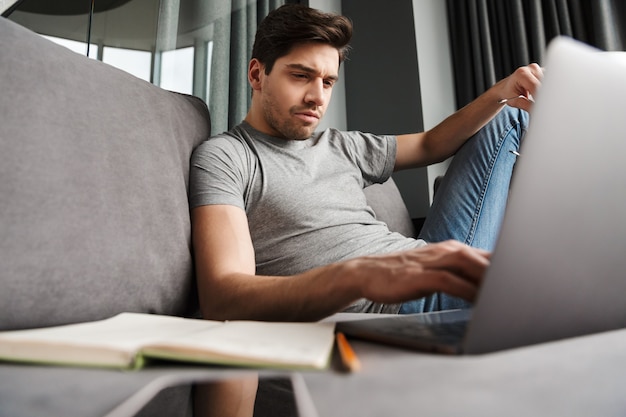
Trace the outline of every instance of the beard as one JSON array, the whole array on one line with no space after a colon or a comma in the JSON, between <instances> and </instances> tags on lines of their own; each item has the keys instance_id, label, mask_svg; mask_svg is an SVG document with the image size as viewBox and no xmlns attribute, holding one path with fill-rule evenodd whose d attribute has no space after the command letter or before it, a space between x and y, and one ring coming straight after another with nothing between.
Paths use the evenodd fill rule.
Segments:
<instances>
[{"instance_id":1,"label":"beard","mask_svg":"<svg viewBox=\"0 0 626 417\"><path fill-rule=\"evenodd\" d=\"M282 117L280 113L280 108L272 96L266 96L263 105L264 117L269 126L283 138L290 140L305 140L311 137L316 128L319 124L319 120L314 123L306 123L300 119L293 116L298 112L315 110L314 106L293 106L289 108L287 117Z\"/></svg>"}]
</instances>

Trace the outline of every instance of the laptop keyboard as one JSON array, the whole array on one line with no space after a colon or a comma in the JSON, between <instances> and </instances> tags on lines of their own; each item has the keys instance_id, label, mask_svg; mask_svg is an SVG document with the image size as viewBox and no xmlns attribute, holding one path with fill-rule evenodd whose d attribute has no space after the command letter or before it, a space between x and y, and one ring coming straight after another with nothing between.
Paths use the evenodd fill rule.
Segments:
<instances>
[{"instance_id":1,"label":"laptop keyboard","mask_svg":"<svg viewBox=\"0 0 626 417\"><path fill-rule=\"evenodd\" d=\"M439 343L448 344L453 344L457 343L463 339L467 326L467 321L439 322L421 322L416 320L415 317L405 316L398 316L391 320L386 321L384 325L377 327L377 331L383 334L428 340Z\"/></svg>"}]
</instances>

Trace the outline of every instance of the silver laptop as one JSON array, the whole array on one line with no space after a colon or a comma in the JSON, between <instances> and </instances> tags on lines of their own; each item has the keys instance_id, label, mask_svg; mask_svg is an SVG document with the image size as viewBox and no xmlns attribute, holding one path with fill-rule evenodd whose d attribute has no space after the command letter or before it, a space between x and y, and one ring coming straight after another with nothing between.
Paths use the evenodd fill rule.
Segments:
<instances>
[{"instance_id":1,"label":"silver laptop","mask_svg":"<svg viewBox=\"0 0 626 417\"><path fill-rule=\"evenodd\" d=\"M546 73L534 107L528 133L522 145L512 181L508 205L499 238L477 300L472 310L387 317L341 322L337 329L349 335L418 349L442 352L471 354L484 353L626 327L626 58L621 54L602 52L568 38L556 38L549 46L545 65Z\"/></svg>"}]
</instances>

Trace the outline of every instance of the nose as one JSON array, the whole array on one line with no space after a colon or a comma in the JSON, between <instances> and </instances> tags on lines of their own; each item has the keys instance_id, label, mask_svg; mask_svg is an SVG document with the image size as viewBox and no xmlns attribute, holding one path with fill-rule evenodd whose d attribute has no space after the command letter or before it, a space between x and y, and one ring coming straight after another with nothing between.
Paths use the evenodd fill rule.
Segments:
<instances>
[{"instance_id":1,"label":"nose","mask_svg":"<svg viewBox=\"0 0 626 417\"><path fill-rule=\"evenodd\" d=\"M304 99L307 104L313 104L318 107L324 106L326 100L324 88L323 80L319 79L315 79L315 80L309 83Z\"/></svg>"}]
</instances>

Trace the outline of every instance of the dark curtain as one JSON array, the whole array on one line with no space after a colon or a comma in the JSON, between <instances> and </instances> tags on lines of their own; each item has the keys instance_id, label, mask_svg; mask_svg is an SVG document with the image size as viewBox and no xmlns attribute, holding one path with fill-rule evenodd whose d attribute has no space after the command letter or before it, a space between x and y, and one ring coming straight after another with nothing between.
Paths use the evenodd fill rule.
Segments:
<instances>
[{"instance_id":1,"label":"dark curtain","mask_svg":"<svg viewBox=\"0 0 626 417\"><path fill-rule=\"evenodd\" d=\"M210 92L208 100L212 123L212 134L224 132L243 120L250 104L251 94L247 78L248 62L250 58L256 29L261 20L272 10L285 3L285 0L228 0L208 3L213 7L212 16L222 16L215 20L213 55L211 62Z\"/></svg>"},{"instance_id":2,"label":"dark curtain","mask_svg":"<svg viewBox=\"0 0 626 417\"><path fill-rule=\"evenodd\" d=\"M464 106L499 80L507 76L520 66L535 62L542 64L547 44L554 36L562 35L571 37L603 50L612 51L624 50L626 46L626 2L622 0L447 0L453 70L455 81L457 108Z\"/></svg>"}]
</instances>

